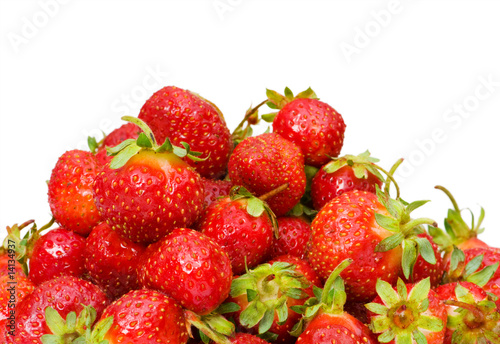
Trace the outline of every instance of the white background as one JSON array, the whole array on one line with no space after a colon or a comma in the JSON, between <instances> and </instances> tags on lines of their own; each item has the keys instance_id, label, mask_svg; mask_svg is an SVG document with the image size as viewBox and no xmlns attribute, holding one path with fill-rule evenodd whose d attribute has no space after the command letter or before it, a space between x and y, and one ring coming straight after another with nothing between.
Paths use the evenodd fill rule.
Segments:
<instances>
[{"instance_id":1,"label":"white background","mask_svg":"<svg viewBox=\"0 0 500 344\"><path fill-rule=\"evenodd\" d=\"M486 210L484 241L500 247L498 162L500 93L500 3L493 1L290 1L227 0L179 1L81 1L75 0L1 1L0 8L0 228L34 218L41 224L50 220L46 182L59 156L66 150L85 147L86 137L120 126L122 115L137 115L143 102L155 91L165 85L174 85L194 91L217 104L225 115L229 128L233 130L247 108L263 100L266 88L282 91L286 85L297 93L311 86L321 98L342 114L347 125L343 154L357 154L369 149L387 169L401 156L406 159L399 175L403 198L408 201L420 199L433 200L416 214L431 217L441 224L450 204L445 195L433 188L437 183L446 186L455 194L460 206L478 212L481 204Z\"/></svg>"}]
</instances>

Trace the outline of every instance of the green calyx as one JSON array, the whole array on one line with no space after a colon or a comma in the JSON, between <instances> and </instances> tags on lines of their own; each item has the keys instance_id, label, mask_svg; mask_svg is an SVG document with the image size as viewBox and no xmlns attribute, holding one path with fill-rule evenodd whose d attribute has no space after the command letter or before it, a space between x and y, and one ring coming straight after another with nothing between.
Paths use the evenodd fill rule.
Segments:
<instances>
[{"instance_id":1,"label":"green calyx","mask_svg":"<svg viewBox=\"0 0 500 344\"><path fill-rule=\"evenodd\" d=\"M445 231L438 228L433 229L429 232L433 237L435 242L439 245L441 249L447 252L451 252L454 245L458 245L472 238L475 238L485 230L481 226L484 219L485 213L484 209L482 207L481 210L480 215L476 223L474 215L469 209L471 216L471 224L470 226L466 223L461 214L461 210L451 192L444 187L439 185L434 187L444 192L452 202L453 208L448 210L447 216L444 221Z\"/></svg>"},{"instance_id":2,"label":"green calyx","mask_svg":"<svg viewBox=\"0 0 500 344\"><path fill-rule=\"evenodd\" d=\"M491 265L485 266L483 269L479 269L483 261L484 257L482 254L475 257L465 264L465 256L462 250L461 250L455 246L450 259L450 266L449 271L446 271L443 280L444 283L448 283L464 281L470 282L482 287L486 285L498 269L500 262L497 262Z\"/></svg>"},{"instance_id":3,"label":"green calyx","mask_svg":"<svg viewBox=\"0 0 500 344\"><path fill-rule=\"evenodd\" d=\"M333 173L341 168L345 166L349 166L352 168L355 175L358 179L367 179L370 173L376 176L380 181L384 182L385 180L380 171L381 171L387 174L389 173L384 170L375 164L380 160L370 156L370 152L368 150L356 156L354 155L346 155L342 157L334 158L330 162L325 165L324 170L327 173Z\"/></svg>"},{"instance_id":4,"label":"green calyx","mask_svg":"<svg viewBox=\"0 0 500 344\"><path fill-rule=\"evenodd\" d=\"M57 311L51 307L45 308L45 317L47 325L53 334L44 334L41 338L42 344L108 344L109 342L103 338L112 326L113 320L112 316L99 321L93 329L92 326L96 319L96 311L93 307L84 305L83 309L77 317L75 312L70 312L64 320Z\"/></svg>"},{"instance_id":5,"label":"green calyx","mask_svg":"<svg viewBox=\"0 0 500 344\"><path fill-rule=\"evenodd\" d=\"M110 161L110 166L113 170L119 168L125 165L129 159L143 149L151 150L157 153L172 153L181 158L187 157L188 158L195 161L202 161L207 159L208 157L203 159L198 157L203 153L199 152L191 151L189 145L185 142L180 142L183 147L173 146L171 142L167 137L163 144L159 145L156 140L152 131L145 122L138 118L129 116L125 116L121 119L135 124L142 130L137 139L128 139L114 147L107 148L107 154L115 157Z\"/></svg>"},{"instance_id":6,"label":"green calyx","mask_svg":"<svg viewBox=\"0 0 500 344\"><path fill-rule=\"evenodd\" d=\"M279 110L289 103L297 99L318 99L318 98L314 91L310 88L294 96L293 92L287 87L286 87L283 95L277 92L272 90L266 89L266 94L267 98L266 103L267 106L272 109ZM278 112L274 112L268 114L262 115L262 119L267 122L272 123L274 119Z\"/></svg>"},{"instance_id":7,"label":"green calyx","mask_svg":"<svg viewBox=\"0 0 500 344\"><path fill-rule=\"evenodd\" d=\"M375 248L375 252L385 252L401 246L403 251L402 258L402 267L405 278L409 279L411 275L417 258L420 253L423 259L431 264L436 264L436 258L431 244L427 238L418 237L418 234L424 233L422 226L427 225L437 227L437 223L433 220L428 218L422 218L412 219L410 215L415 210L430 201L416 201L411 203L407 203L400 199L391 199L387 193L380 190L377 185L377 193L379 201L389 212L390 216L377 213L375 215L376 222L383 228L395 233L390 236L382 240Z\"/></svg>"},{"instance_id":8,"label":"green calyx","mask_svg":"<svg viewBox=\"0 0 500 344\"><path fill-rule=\"evenodd\" d=\"M344 281L340 276L341 272L347 268L352 263L353 259L345 259L333 270L324 285L323 289L313 286L314 296L306 301L303 306L292 307L292 309L298 313L302 314L301 320L295 325L290 333L294 336L298 337L312 320L318 315L322 313L338 314L342 314L344 305L347 299Z\"/></svg>"},{"instance_id":9,"label":"green calyx","mask_svg":"<svg viewBox=\"0 0 500 344\"><path fill-rule=\"evenodd\" d=\"M378 294L382 300L382 303L373 302L365 305L367 309L376 314L371 320L369 327L374 333L379 334L378 338L379 342L386 343L394 340L398 343L426 343L426 339L422 331L438 332L442 330L445 325L442 320L436 317L423 314L428 310L429 304L428 296L430 291L430 279L427 278L415 284L409 293L407 287L401 279L398 280L396 290L388 283L380 279L377 281L376 288Z\"/></svg>"},{"instance_id":10,"label":"green calyx","mask_svg":"<svg viewBox=\"0 0 500 344\"><path fill-rule=\"evenodd\" d=\"M448 314L447 327L454 331L452 335L452 343L462 344L471 343L500 343L500 314L493 300L488 297L480 302L475 301L474 297L468 289L457 283L455 290L456 300L448 300L444 301L445 304L457 307L451 315Z\"/></svg>"},{"instance_id":11,"label":"green calyx","mask_svg":"<svg viewBox=\"0 0 500 344\"><path fill-rule=\"evenodd\" d=\"M308 296L303 290L311 285L306 278L297 272L294 265L284 262L274 262L272 265L267 263L260 265L241 276L233 280L230 293L232 297L237 297L242 295L246 295L249 305L240 313L240 323L247 328L252 328L258 325L258 335L267 334L272 325L276 314L280 325L288 319L288 306L287 302L288 298L297 299L302 299Z\"/></svg>"},{"instance_id":12,"label":"green calyx","mask_svg":"<svg viewBox=\"0 0 500 344\"><path fill-rule=\"evenodd\" d=\"M188 325L189 336L192 337L191 328L193 326L199 330L200 337L204 343L209 343L211 339L214 343L225 344L231 344L229 337L233 336L235 332L235 328L234 324L225 318L222 314L236 311L240 308L235 304L231 303L227 303L222 305L215 311L207 315L199 315L188 310L184 310L184 315Z\"/></svg>"}]
</instances>

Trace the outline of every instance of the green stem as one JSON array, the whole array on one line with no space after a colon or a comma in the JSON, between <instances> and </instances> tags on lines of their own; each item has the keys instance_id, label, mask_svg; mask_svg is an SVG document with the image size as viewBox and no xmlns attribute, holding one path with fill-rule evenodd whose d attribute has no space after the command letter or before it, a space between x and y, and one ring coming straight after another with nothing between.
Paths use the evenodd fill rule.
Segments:
<instances>
[{"instance_id":1,"label":"green stem","mask_svg":"<svg viewBox=\"0 0 500 344\"><path fill-rule=\"evenodd\" d=\"M232 134L233 137L235 133L243 127L243 126L248 120L258 109L269 101L269 99L266 99L250 110L246 113L243 119L234 130Z\"/></svg>"},{"instance_id":2,"label":"green stem","mask_svg":"<svg viewBox=\"0 0 500 344\"><path fill-rule=\"evenodd\" d=\"M336 279L345 268L350 265L353 261L353 259L346 259L340 263L334 270L330 275L324 285L324 286L322 294L321 301L323 304L327 304L329 291L331 290Z\"/></svg>"},{"instance_id":3,"label":"green stem","mask_svg":"<svg viewBox=\"0 0 500 344\"><path fill-rule=\"evenodd\" d=\"M411 220L402 226L401 227L401 232L406 236L408 232L409 232L414 228L420 225L426 225L424 224L430 225L433 227L438 227L438 224L433 219L427 218L419 218Z\"/></svg>"},{"instance_id":4,"label":"green stem","mask_svg":"<svg viewBox=\"0 0 500 344\"><path fill-rule=\"evenodd\" d=\"M158 149L159 147L152 131L146 123L140 119L136 117L128 116L123 116L121 119L125 121L130 122L138 126L151 141L154 149Z\"/></svg>"},{"instance_id":5,"label":"green stem","mask_svg":"<svg viewBox=\"0 0 500 344\"><path fill-rule=\"evenodd\" d=\"M448 191L445 187L438 185L434 187L436 188L434 189L438 189L442 191L448 196L452 203L455 211L458 212L460 212L460 208L459 208L457 203L455 199L452 194L451 194L449 190Z\"/></svg>"},{"instance_id":6,"label":"green stem","mask_svg":"<svg viewBox=\"0 0 500 344\"><path fill-rule=\"evenodd\" d=\"M390 183L391 181L393 182L396 189L396 199L399 199L400 195L400 189L398 184L394 178L393 179L393 175L396 170L403 161L402 157L392 166L390 171L389 172L384 169L378 165L374 163L372 163L376 168L386 174L389 180L387 181L384 189L384 193L389 194Z\"/></svg>"}]
</instances>

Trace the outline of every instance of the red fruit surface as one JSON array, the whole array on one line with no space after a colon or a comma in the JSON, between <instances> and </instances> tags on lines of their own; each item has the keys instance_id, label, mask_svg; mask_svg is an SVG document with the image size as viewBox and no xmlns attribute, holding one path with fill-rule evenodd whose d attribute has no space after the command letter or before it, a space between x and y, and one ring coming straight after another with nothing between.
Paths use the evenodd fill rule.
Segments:
<instances>
[{"instance_id":1,"label":"red fruit surface","mask_svg":"<svg viewBox=\"0 0 500 344\"><path fill-rule=\"evenodd\" d=\"M107 153L106 148L110 148L116 146L127 139L137 139L141 131L135 124L131 123L127 123L114 130L104 137L102 144L99 148L96 154L96 158L99 166L104 166L112 160L113 156L109 156Z\"/></svg>"},{"instance_id":2,"label":"red fruit surface","mask_svg":"<svg viewBox=\"0 0 500 344\"><path fill-rule=\"evenodd\" d=\"M0 277L0 320L7 319L10 315L10 311L16 311L17 305L27 296L32 293L35 288L35 286L26 276L22 275L7 275L7 274Z\"/></svg>"},{"instance_id":3,"label":"red fruit surface","mask_svg":"<svg viewBox=\"0 0 500 344\"><path fill-rule=\"evenodd\" d=\"M104 337L110 344L127 343L147 344L166 343L173 343L180 344L187 343L188 337L184 315L181 306L173 299L161 293L146 289L131 291L114 302L105 309L101 319L113 316L113 323L110 329Z\"/></svg>"},{"instance_id":4,"label":"red fruit surface","mask_svg":"<svg viewBox=\"0 0 500 344\"><path fill-rule=\"evenodd\" d=\"M345 282L348 300L355 302L363 302L371 300L376 296L375 286L378 278L382 279L393 285L396 283L400 270L402 250L399 246L387 252L375 252L375 248L379 242L393 233L379 226L375 219L375 212L388 216L388 212L378 200L376 195L369 192L356 190L347 192L327 203L318 213L312 223L312 241L307 257L311 265L324 281L341 261L349 258L354 260L341 274Z\"/></svg>"},{"instance_id":5,"label":"red fruit surface","mask_svg":"<svg viewBox=\"0 0 500 344\"><path fill-rule=\"evenodd\" d=\"M216 242L228 255L230 259L233 273L240 274L245 272L245 262L249 269L264 261L270 252L273 239L273 224L265 211L260 217L255 217L247 213L247 199L240 199L232 201L228 196L213 203L207 208L198 225L198 230Z\"/></svg>"},{"instance_id":6,"label":"red fruit surface","mask_svg":"<svg viewBox=\"0 0 500 344\"><path fill-rule=\"evenodd\" d=\"M337 157L340 153L343 144L345 128L345 124L341 115L337 112L329 105L316 99L295 99L283 107L276 116L273 122L273 131L279 134L298 145L304 154L306 164L319 167L329 161L331 157Z\"/></svg>"},{"instance_id":7,"label":"red fruit surface","mask_svg":"<svg viewBox=\"0 0 500 344\"><path fill-rule=\"evenodd\" d=\"M94 228L86 240L84 252L85 268L92 281L100 287L107 295L111 299L115 299L133 289L139 289L139 284L136 270L139 258L145 250L144 247L129 240L121 237L104 222Z\"/></svg>"},{"instance_id":8,"label":"red fruit surface","mask_svg":"<svg viewBox=\"0 0 500 344\"><path fill-rule=\"evenodd\" d=\"M301 258L289 254L285 254L274 258L267 263L272 264L277 261L289 263L294 265L297 272L302 275L311 283L311 287L305 290L311 296L313 296L312 291L312 287L313 285L319 288L323 288L323 284L316 272L307 261Z\"/></svg>"},{"instance_id":9,"label":"red fruit surface","mask_svg":"<svg viewBox=\"0 0 500 344\"><path fill-rule=\"evenodd\" d=\"M418 256L413 269L413 274L407 280L402 272L401 277L406 283L415 283L430 276L431 287L436 287L441 284L444 271L444 263L438 246L434 242L431 236L425 233L417 235L421 238L427 238L431 244L433 249L436 260L436 264L431 264L424 260L420 254Z\"/></svg>"},{"instance_id":10,"label":"red fruit surface","mask_svg":"<svg viewBox=\"0 0 500 344\"><path fill-rule=\"evenodd\" d=\"M229 339L232 344L263 344L270 343L254 335L246 333L236 333L234 337Z\"/></svg>"},{"instance_id":11,"label":"red fruit surface","mask_svg":"<svg viewBox=\"0 0 500 344\"><path fill-rule=\"evenodd\" d=\"M287 183L289 188L265 200L276 215L281 217L294 207L300 200L305 191L306 179L304 168L304 159L299 147L274 132L247 138L237 145L229 161L229 176L234 185L242 185L257 197L261 196Z\"/></svg>"},{"instance_id":12,"label":"red fruit surface","mask_svg":"<svg viewBox=\"0 0 500 344\"><path fill-rule=\"evenodd\" d=\"M209 178L219 178L225 174L230 153L233 146L229 130L222 114L216 106L193 92L168 85L155 93L146 102L143 106L138 117L148 124L160 145L169 137L173 145L180 146L182 141L188 143L192 151L202 152L201 158L208 158L203 161L193 161L188 159L185 161L195 168L200 175Z\"/></svg>"},{"instance_id":13,"label":"red fruit surface","mask_svg":"<svg viewBox=\"0 0 500 344\"><path fill-rule=\"evenodd\" d=\"M92 306L97 312L98 319L108 304L108 300L103 292L96 286L91 283L72 276L64 276L51 280L47 281L41 284L19 304L16 313L16 337L9 339L13 339L12 343L27 343L42 344L41 340L41 336L52 333L48 327L45 320L45 309L50 306L56 310L65 320L68 313L73 311L78 315L83 309L82 305Z\"/></svg>"},{"instance_id":14,"label":"red fruit surface","mask_svg":"<svg viewBox=\"0 0 500 344\"><path fill-rule=\"evenodd\" d=\"M61 228L56 228L44 234L35 242L29 264L29 278L36 286L41 283L63 275L67 275L79 277L85 272L83 252L85 247L85 238L71 231Z\"/></svg>"},{"instance_id":15,"label":"red fruit surface","mask_svg":"<svg viewBox=\"0 0 500 344\"><path fill-rule=\"evenodd\" d=\"M499 298L495 301L497 307L500 311L500 277L493 277L483 288L485 291L493 294Z\"/></svg>"},{"instance_id":16,"label":"red fruit surface","mask_svg":"<svg viewBox=\"0 0 500 344\"><path fill-rule=\"evenodd\" d=\"M203 209L204 194L200 176L188 165L173 153L156 153L150 150L142 150L131 158L123 167L116 169L105 167L96 178L94 188L96 203L103 219L120 235L137 243L148 244L157 241L169 233L176 227L189 227L197 220Z\"/></svg>"},{"instance_id":17,"label":"red fruit surface","mask_svg":"<svg viewBox=\"0 0 500 344\"><path fill-rule=\"evenodd\" d=\"M233 185L231 181L202 178L202 180L204 187L204 192L205 197L204 202L204 207L207 208L211 204L220 198L228 196L231 189Z\"/></svg>"},{"instance_id":18,"label":"red fruit surface","mask_svg":"<svg viewBox=\"0 0 500 344\"><path fill-rule=\"evenodd\" d=\"M293 255L303 259L306 254L307 246L311 238L311 224L304 217L294 217L290 216L288 217L282 217L278 218L279 234L278 238L273 237L272 253L272 257L276 257L287 254Z\"/></svg>"},{"instance_id":19,"label":"red fruit surface","mask_svg":"<svg viewBox=\"0 0 500 344\"><path fill-rule=\"evenodd\" d=\"M204 234L187 228L177 228L158 243L154 245L154 251L146 251L147 261L141 260L141 264L138 269L139 280L142 286L148 288L164 292L176 300L184 307L200 315L208 314L218 307L228 296L232 279L231 263L228 256L221 247Z\"/></svg>"},{"instance_id":20,"label":"red fruit surface","mask_svg":"<svg viewBox=\"0 0 500 344\"><path fill-rule=\"evenodd\" d=\"M61 226L67 229L84 236L88 235L94 226L98 224L101 220L94 202L93 196L92 185L97 173L97 161L93 154L89 152L78 150L72 150L63 154L58 160L52 172L48 185L48 195L50 208L57 223Z\"/></svg>"},{"instance_id":21,"label":"red fruit surface","mask_svg":"<svg viewBox=\"0 0 500 344\"><path fill-rule=\"evenodd\" d=\"M0 254L0 276L2 276L11 273L20 274L25 275L22 267L20 263L12 257L11 256L10 258L8 253L2 253L4 254Z\"/></svg>"},{"instance_id":22,"label":"red fruit surface","mask_svg":"<svg viewBox=\"0 0 500 344\"><path fill-rule=\"evenodd\" d=\"M347 313L345 312L339 314L335 314L321 313L312 320L301 335L297 339L297 344L329 344L333 343L352 344L357 344L361 343L370 344L376 344L378 341L374 339L373 335L365 325L358 320Z\"/></svg>"},{"instance_id":23,"label":"red fruit surface","mask_svg":"<svg viewBox=\"0 0 500 344\"><path fill-rule=\"evenodd\" d=\"M330 162L325 165L320 169L312 179L311 188L311 196L314 208L319 211L323 206L334 198L348 191L355 190L366 191L374 193L376 192L376 184L381 188L383 182L370 172L368 172L368 178L357 178L351 166L345 166L332 173L327 173L325 169L334 161Z\"/></svg>"}]
</instances>

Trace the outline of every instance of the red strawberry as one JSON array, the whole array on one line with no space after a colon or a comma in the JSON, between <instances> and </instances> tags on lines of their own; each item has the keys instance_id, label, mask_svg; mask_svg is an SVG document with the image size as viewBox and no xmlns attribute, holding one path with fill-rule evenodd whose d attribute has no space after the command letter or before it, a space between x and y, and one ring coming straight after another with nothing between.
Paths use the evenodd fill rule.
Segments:
<instances>
[{"instance_id":1,"label":"red strawberry","mask_svg":"<svg viewBox=\"0 0 500 344\"><path fill-rule=\"evenodd\" d=\"M202 182L204 186L205 193L204 206L206 208L211 204L220 198L225 197L223 196L228 196L233 185L231 181L202 178Z\"/></svg>"},{"instance_id":2,"label":"red strawberry","mask_svg":"<svg viewBox=\"0 0 500 344\"><path fill-rule=\"evenodd\" d=\"M342 116L329 105L319 100L316 95L310 88L294 97L291 91L286 87L284 96L274 91L267 90L267 95L269 100L268 105L275 109L280 109L273 120L273 131L298 145L304 154L306 164L319 167L329 161L331 157L337 157L339 154L343 145L345 126Z\"/></svg>"},{"instance_id":3,"label":"red strawberry","mask_svg":"<svg viewBox=\"0 0 500 344\"><path fill-rule=\"evenodd\" d=\"M260 200L240 190L241 194L236 193L232 195L221 199L213 203L207 208L198 225L198 230L213 240L227 252L231 261L232 270L234 274L242 274L247 266L251 268L264 261L270 253L273 237L274 215L269 211L265 211L266 205Z\"/></svg>"},{"instance_id":4,"label":"red strawberry","mask_svg":"<svg viewBox=\"0 0 500 344\"><path fill-rule=\"evenodd\" d=\"M395 288L381 280L377 280L377 289L378 295L373 302L366 305L371 320L370 327L373 333L379 334L378 338L380 342L393 344L404 342L425 342L429 344L442 344L446 328L447 312L439 297L431 288L430 278L426 278L415 284L405 284L400 278Z\"/></svg>"},{"instance_id":5,"label":"red strawberry","mask_svg":"<svg viewBox=\"0 0 500 344\"><path fill-rule=\"evenodd\" d=\"M35 286L26 276L22 275L6 275L8 274L0 276L0 284L2 287L0 290L0 320L7 319L11 315L11 311L15 312L17 305L27 296L32 293L35 288Z\"/></svg>"},{"instance_id":6,"label":"red strawberry","mask_svg":"<svg viewBox=\"0 0 500 344\"><path fill-rule=\"evenodd\" d=\"M445 304L448 315L447 328L444 340L444 344L459 343L496 343L500 342L500 313L495 304L481 287L469 282L455 282L440 286L435 290L439 295Z\"/></svg>"},{"instance_id":7,"label":"red strawberry","mask_svg":"<svg viewBox=\"0 0 500 344\"><path fill-rule=\"evenodd\" d=\"M113 317L112 324L103 339L108 340L109 344L128 343L153 344L154 343L176 343L180 344L187 343L188 335L183 311L179 304L171 298L161 293L151 290L144 289L140 290L134 290L124 295L106 308L103 313L100 322L109 317Z\"/></svg>"},{"instance_id":8,"label":"red strawberry","mask_svg":"<svg viewBox=\"0 0 500 344\"><path fill-rule=\"evenodd\" d=\"M136 141L129 141L110 150L116 156L112 162L102 170L96 178L94 188L96 203L102 218L120 235L137 243L145 244L157 241L170 232L176 227L189 226L195 222L202 211L204 194L200 176L174 152L181 155L191 156L189 150L173 147L168 140L162 146L158 146L149 128L142 122L133 118L125 118L139 126L146 133L141 133Z\"/></svg>"},{"instance_id":9,"label":"red strawberry","mask_svg":"<svg viewBox=\"0 0 500 344\"><path fill-rule=\"evenodd\" d=\"M247 138L237 145L229 161L229 177L234 185L241 185L257 196L261 196L285 184L289 185L287 189L266 200L276 216L282 216L294 207L300 200L305 191L306 182L303 155L296 145L274 133L268 133Z\"/></svg>"},{"instance_id":10,"label":"red strawberry","mask_svg":"<svg viewBox=\"0 0 500 344\"><path fill-rule=\"evenodd\" d=\"M145 250L144 247L129 240L121 237L104 222L94 228L86 240L85 247L83 255L85 260L85 267L92 281L103 289L110 299L115 299L129 291L135 289L139 289L136 270L139 258Z\"/></svg>"},{"instance_id":11,"label":"red strawberry","mask_svg":"<svg viewBox=\"0 0 500 344\"><path fill-rule=\"evenodd\" d=\"M85 238L71 231L61 228L51 230L43 235L34 243L32 252L29 262L29 277L32 282L37 285L41 283L63 275L69 275L77 277L81 276L84 272L84 260L83 253L85 246Z\"/></svg>"},{"instance_id":12,"label":"red strawberry","mask_svg":"<svg viewBox=\"0 0 500 344\"><path fill-rule=\"evenodd\" d=\"M169 86L157 91L143 106L138 117L147 123L151 128L159 142L163 142L168 137L174 145L179 145L183 142L188 143L192 150L201 152L203 157L208 159L201 161L186 160L203 176L209 178L220 178L226 173L227 164L232 147L231 137L223 116L219 109L212 103L192 92L175 87Z\"/></svg>"},{"instance_id":13,"label":"red strawberry","mask_svg":"<svg viewBox=\"0 0 500 344\"><path fill-rule=\"evenodd\" d=\"M355 344L359 343L372 344L377 343L372 334L366 326L358 320L342 310L346 299L343 280L339 276L342 270L346 268L351 261L345 260L334 270L326 281L324 289L317 291L318 297L308 301L308 307L304 312L304 317L296 326L293 333L298 335L297 343L304 344L319 344L342 343Z\"/></svg>"},{"instance_id":14,"label":"red strawberry","mask_svg":"<svg viewBox=\"0 0 500 344\"><path fill-rule=\"evenodd\" d=\"M279 232L278 238L274 238L272 249L272 258L286 254L294 255L300 258L304 258L306 253L307 246L311 238L311 223L302 217L287 216L289 217L281 217L277 219Z\"/></svg>"},{"instance_id":15,"label":"red strawberry","mask_svg":"<svg viewBox=\"0 0 500 344\"><path fill-rule=\"evenodd\" d=\"M104 166L112 160L112 156L107 155L107 148L115 147L122 142L128 139L137 139L141 131L139 127L132 123L126 123L105 136L101 144L96 153L96 157L99 166Z\"/></svg>"},{"instance_id":16,"label":"red strawberry","mask_svg":"<svg viewBox=\"0 0 500 344\"><path fill-rule=\"evenodd\" d=\"M347 285L346 289L351 301L357 302L371 300L376 296L375 287L377 279L382 279L392 284L396 283L401 266L406 276L410 275L414 260L407 260L408 257L415 256L419 252L428 260L434 258L431 246L426 239L416 237L416 226L427 223L435 224L433 220L425 219L411 220L409 213L426 202L414 202L406 208L401 202L390 199L380 192L378 196L369 192L356 190L347 192L327 203L319 212L312 223L312 242L307 256L311 264L321 278L326 279L339 262L349 258L354 260L352 265L341 274ZM402 245L409 252L403 256Z\"/></svg>"},{"instance_id":17,"label":"red strawberry","mask_svg":"<svg viewBox=\"0 0 500 344\"><path fill-rule=\"evenodd\" d=\"M254 335L246 333L238 333L234 336L235 337L230 339L231 344L263 344L270 343Z\"/></svg>"},{"instance_id":18,"label":"red strawberry","mask_svg":"<svg viewBox=\"0 0 500 344\"><path fill-rule=\"evenodd\" d=\"M315 271L306 260L290 254L287 254L275 257L267 263L272 264L275 262L279 262L288 263L294 266L294 270L301 275L304 276L311 285L309 289L305 289L305 292L312 296L313 296L313 285L319 288L323 287L323 283Z\"/></svg>"},{"instance_id":19,"label":"red strawberry","mask_svg":"<svg viewBox=\"0 0 500 344\"><path fill-rule=\"evenodd\" d=\"M456 247L450 256L449 254L446 258L450 258L445 263L445 269L446 273L444 277L445 282L447 283L459 281L466 281L474 283L482 287L491 279L500 278L500 269L498 269L500 262L500 250L490 247L486 248L482 248L477 247L462 251Z\"/></svg>"},{"instance_id":20,"label":"red strawberry","mask_svg":"<svg viewBox=\"0 0 500 344\"><path fill-rule=\"evenodd\" d=\"M0 276L11 274L18 274L25 275L23 269L22 265L17 261L14 253L10 254L6 252L0 254Z\"/></svg>"},{"instance_id":21,"label":"red strawberry","mask_svg":"<svg viewBox=\"0 0 500 344\"><path fill-rule=\"evenodd\" d=\"M58 224L67 229L84 236L88 235L94 226L98 224L101 220L94 202L93 196L92 185L97 173L97 162L93 154L89 152L78 150L73 150L65 153L59 158L52 172L48 185L48 191L49 203L52 213Z\"/></svg>"},{"instance_id":22,"label":"red strawberry","mask_svg":"<svg viewBox=\"0 0 500 344\"><path fill-rule=\"evenodd\" d=\"M498 298L495 302L497 306L497 307L500 311L500 277L495 277L491 279L483 286L484 290L494 295Z\"/></svg>"},{"instance_id":23,"label":"red strawberry","mask_svg":"<svg viewBox=\"0 0 500 344\"><path fill-rule=\"evenodd\" d=\"M312 180L311 187L311 196L314 208L319 211L329 201L345 192L353 190L367 191L375 193L377 184L380 188L384 180L374 164L378 159L370 157L370 153L367 151L357 156L349 155L332 160L320 168Z\"/></svg>"},{"instance_id":24,"label":"red strawberry","mask_svg":"<svg viewBox=\"0 0 500 344\"><path fill-rule=\"evenodd\" d=\"M75 312L77 317L84 309L84 305L93 307L96 311L95 315L98 318L108 303L106 296L98 287L88 282L72 276L65 276L41 283L33 292L21 301L16 311L16 338L8 337L9 343L27 343L42 344L41 337L46 334L52 334L55 327L51 324L61 317L64 318L71 312ZM77 334L73 333L66 333L67 338ZM48 307L52 308L52 312L47 311ZM46 318L49 313L50 317Z\"/></svg>"},{"instance_id":25,"label":"red strawberry","mask_svg":"<svg viewBox=\"0 0 500 344\"><path fill-rule=\"evenodd\" d=\"M229 293L232 277L231 267L229 257L218 245L205 235L194 230L183 228L177 228L164 238L158 244L154 244L154 251L146 252L147 261L141 260L141 264L138 268L139 280L144 287L164 292L175 299L184 307L200 315L208 314L217 308L225 299Z\"/></svg>"}]
</instances>

